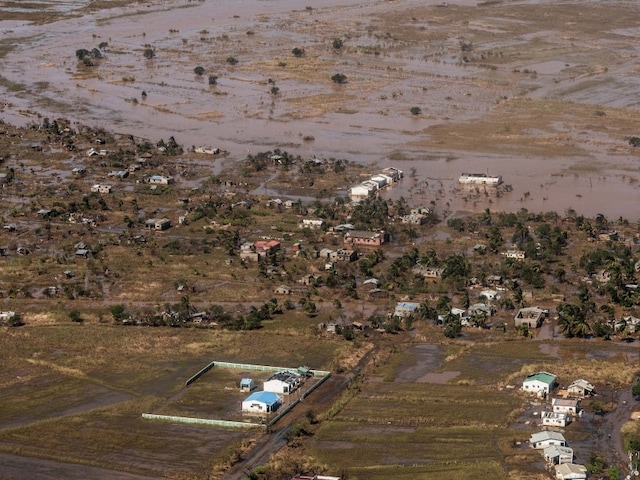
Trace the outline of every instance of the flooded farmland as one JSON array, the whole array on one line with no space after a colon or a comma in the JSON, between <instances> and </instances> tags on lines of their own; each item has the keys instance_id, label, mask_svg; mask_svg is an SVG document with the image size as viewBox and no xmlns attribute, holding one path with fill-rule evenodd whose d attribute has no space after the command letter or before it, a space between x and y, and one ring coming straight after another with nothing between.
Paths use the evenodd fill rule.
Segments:
<instances>
[{"instance_id":1,"label":"flooded farmland","mask_svg":"<svg viewBox=\"0 0 640 480\"><path fill-rule=\"evenodd\" d=\"M640 89L637 73L638 29L629 11L639 7L625 3L580 2L579 16L571 3L402 1L398 2L336 0L307 5L289 0L124 1L105 2L101 9L93 1L48 1L20 6L13 2L0 2L2 120L22 126L44 117L61 117L156 141L173 135L183 146L210 145L228 150L230 165L249 154L278 147L303 156L345 158L371 165L371 171L390 164L412 173L385 196L411 198L411 204L433 204L441 214L468 211L525 209L563 213L570 209L582 214L636 220L640 192L639 151L628 144L638 124L637 94ZM501 174L510 191L462 190L456 181L461 172ZM99 49L102 57L89 66L75 58L77 49ZM331 80L338 72L347 78L343 84Z\"/></svg>"}]
</instances>

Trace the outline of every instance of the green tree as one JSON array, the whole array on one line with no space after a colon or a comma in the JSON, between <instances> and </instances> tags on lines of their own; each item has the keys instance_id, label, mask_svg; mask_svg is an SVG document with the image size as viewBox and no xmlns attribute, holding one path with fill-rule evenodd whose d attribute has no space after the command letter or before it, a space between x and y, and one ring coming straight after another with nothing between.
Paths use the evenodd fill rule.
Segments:
<instances>
[{"instance_id":1,"label":"green tree","mask_svg":"<svg viewBox=\"0 0 640 480\"><path fill-rule=\"evenodd\" d=\"M149 48L146 48L143 53L144 58L148 59L152 59L155 57L155 53L153 49Z\"/></svg>"},{"instance_id":2,"label":"green tree","mask_svg":"<svg viewBox=\"0 0 640 480\"><path fill-rule=\"evenodd\" d=\"M201 66L196 66L194 69L194 73L198 76L202 76L205 72L205 69Z\"/></svg>"},{"instance_id":3,"label":"green tree","mask_svg":"<svg viewBox=\"0 0 640 480\"><path fill-rule=\"evenodd\" d=\"M226 62L231 65L235 65L239 62L238 61L235 57L231 56L229 57L227 57Z\"/></svg>"},{"instance_id":4,"label":"green tree","mask_svg":"<svg viewBox=\"0 0 640 480\"><path fill-rule=\"evenodd\" d=\"M68 314L71 321L79 323L82 323L84 320L78 310L70 310Z\"/></svg>"},{"instance_id":5,"label":"green tree","mask_svg":"<svg viewBox=\"0 0 640 480\"><path fill-rule=\"evenodd\" d=\"M208 84L211 85L215 85L217 84L218 76L214 75L209 75L208 80Z\"/></svg>"},{"instance_id":6,"label":"green tree","mask_svg":"<svg viewBox=\"0 0 640 480\"><path fill-rule=\"evenodd\" d=\"M295 57L299 58L304 56L305 54L305 53L304 49L297 47L295 47L292 51L292 53Z\"/></svg>"},{"instance_id":7,"label":"green tree","mask_svg":"<svg viewBox=\"0 0 640 480\"><path fill-rule=\"evenodd\" d=\"M640 396L640 378L638 379L637 379L635 383L632 387L632 394L634 397L635 398L639 398Z\"/></svg>"},{"instance_id":8,"label":"green tree","mask_svg":"<svg viewBox=\"0 0 640 480\"><path fill-rule=\"evenodd\" d=\"M128 314L125 306L121 304L116 304L111 307L110 311L114 320L116 323L120 323L125 319L127 318Z\"/></svg>"},{"instance_id":9,"label":"green tree","mask_svg":"<svg viewBox=\"0 0 640 480\"><path fill-rule=\"evenodd\" d=\"M412 115L420 115L422 112L420 108L416 106L415 106L411 108L410 111Z\"/></svg>"},{"instance_id":10,"label":"green tree","mask_svg":"<svg viewBox=\"0 0 640 480\"><path fill-rule=\"evenodd\" d=\"M332 43L332 47L336 50L340 50L343 46L344 44L342 40L340 39L334 39ZM640 145L640 138L639 140L639 147ZM636 137L631 137L634 138Z\"/></svg>"}]
</instances>

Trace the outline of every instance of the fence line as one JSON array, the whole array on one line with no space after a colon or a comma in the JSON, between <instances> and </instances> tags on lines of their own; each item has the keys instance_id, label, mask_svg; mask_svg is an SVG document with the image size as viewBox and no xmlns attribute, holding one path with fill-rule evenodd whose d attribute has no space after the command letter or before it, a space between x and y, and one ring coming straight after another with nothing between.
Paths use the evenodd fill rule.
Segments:
<instances>
[{"instance_id":1,"label":"fence line","mask_svg":"<svg viewBox=\"0 0 640 480\"><path fill-rule=\"evenodd\" d=\"M330 372L324 372L322 373L326 373L326 374L322 376L320 380L313 385L306 391L302 394L302 399L306 398L309 394L319 387L324 382L329 379L330 375L331 375Z\"/></svg>"},{"instance_id":2,"label":"fence line","mask_svg":"<svg viewBox=\"0 0 640 480\"><path fill-rule=\"evenodd\" d=\"M142 417L146 419L169 421L179 423L207 425L237 428L247 428L266 427L266 424L251 423L239 422L222 420L175 416L160 415L143 413Z\"/></svg>"},{"instance_id":3,"label":"fence line","mask_svg":"<svg viewBox=\"0 0 640 480\"><path fill-rule=\"evenodd\" d=\"M194 382L198 379L205 373L215 366L215 362L212 362L200 370L185 382L185 386L189 386L190 384Z\"/></svg>"}]
</instances>

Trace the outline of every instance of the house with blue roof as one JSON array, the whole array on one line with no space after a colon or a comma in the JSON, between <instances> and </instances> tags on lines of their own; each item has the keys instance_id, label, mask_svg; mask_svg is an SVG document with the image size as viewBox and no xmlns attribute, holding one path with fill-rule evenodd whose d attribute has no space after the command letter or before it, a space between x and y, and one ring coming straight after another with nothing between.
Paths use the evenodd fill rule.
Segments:
<instances>
[{"instance_id":1,"label":"house with blue roof","mask_svg":"<svg viewBox=\"0 0 640 480\"><path fill-rule=\"evenodd\" d=\"M420 304L413 302L398 302L395 308L393 315L394 317L402 319L410 317L415 315L418 311Z\"/></svg>"},{"instance_id":2,"label":"house with blue roof","mask_svg":"<svg viewBox=\"0 0 640 480\"><path fill-rule=\"evenodd\" d=\"M272 392L259 391L253 393L242 402L242 411L249 413L260 413L264 414L273 412L277 410L281 404L282 401L280 396Z\"/></svg>"}]
</instances>

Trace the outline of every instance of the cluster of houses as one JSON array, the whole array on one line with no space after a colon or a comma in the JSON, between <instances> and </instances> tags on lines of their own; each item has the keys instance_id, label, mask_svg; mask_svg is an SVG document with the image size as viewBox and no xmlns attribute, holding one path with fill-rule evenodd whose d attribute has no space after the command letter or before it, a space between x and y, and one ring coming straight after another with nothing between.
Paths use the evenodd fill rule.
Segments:
<instances>
[{"instance_id":1,"label":"cluster of houses","mask_svg":"<svg viewBox=\"0 0 640 480\"><path fill-rule=\"evenodd\" d=\"M554 469L556 480L580 480L588 478L586 466L574 463L574 450L568 446L563 434L557 431L545 430L531 434L529 441L531 448L541 450L548 467ZM565 427L573 418L581 416L580 399L596 394L594 386L584 379L577 379L566 388L566 398L551 398L551 411L546 411L541 414L542 425L548 427ZM522 386L523 391L532 393L541 398L545 398L557 387L557 376L547 372L537 372L526 377Z\"/></svg>"},{"instance_id":2,"label":"cluster of houses","mask_svg":"<svg viewBox=\"0 0 640 480\"><path fill-rule=\"evenodd\" d=\"M380 190L400 180L403 176L403 171L400 170L394 167L387 167L379 173L372 176L367 180L355 186L350 189L350 196L353 201L360 201L375 195Z\"/></svg>"},{"instance_id":3,"label":"cluster of houses","mask_svg":"<svg viewBox=\"0 0 640 480\"><path fill-rule=\"evenodd\" d=\"M300 367L298 371L288 370L283 370L276 373L263 383L263 390L254 392L242 401L242 412L249 413L268 414L276 411L282 405L282 399L281 395L289 395L300 387L304 375L310 372L308 368L304 367ZM249 378L243 378L240 382L240 390L246 392L250 392L256 388L254 380Z\"/></svg>"}]
</instances>

